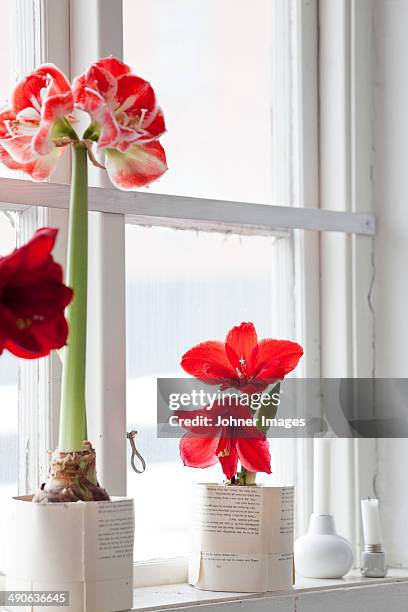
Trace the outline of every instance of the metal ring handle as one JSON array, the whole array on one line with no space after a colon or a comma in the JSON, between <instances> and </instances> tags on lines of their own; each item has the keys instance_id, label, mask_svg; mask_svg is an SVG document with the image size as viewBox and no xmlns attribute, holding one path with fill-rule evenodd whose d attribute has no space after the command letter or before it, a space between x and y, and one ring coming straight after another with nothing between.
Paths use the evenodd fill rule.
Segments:
<instances>
[{"instance_id":1,"label":"metal ring handle","mask_svg":"<svg viewBox=\"0 0 408 612\"><path fill-rule=\"evenodd\" d=\"M126 436L130 443L132 451L131 462L131 467L136 473L141 474L146 470L146 463L144 459L137 449L136 446L135 439L138 433L137 431L133 430L127 433ZM140 461L141 469L136 468L135 457Z\"/></svg>"}]
</instances>

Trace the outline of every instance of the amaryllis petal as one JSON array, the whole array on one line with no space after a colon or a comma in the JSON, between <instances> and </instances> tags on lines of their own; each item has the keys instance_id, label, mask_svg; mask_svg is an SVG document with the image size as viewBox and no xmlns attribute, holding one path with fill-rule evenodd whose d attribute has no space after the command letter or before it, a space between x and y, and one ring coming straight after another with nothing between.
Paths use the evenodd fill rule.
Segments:
<instances>
[{"instance_id":1,"label":"amaryllis petal","mask_svg":"<svg viewBox=\"0 0 408 612\"><path fill-rule=\"evenodd\" d=\"M248 395L252 395L255 393L261 393L269 387L273 387L282 379L274 377L270 378L268 377L264 378L258 377L253 377L251 381L244 385L240 386L240 390L244 393L247 393Z\"/></svg>"},{"instance_id":2,"label":"amaryllis petal","mask_svg":"<svg viewBox=\"0 0 408 612\"><path fill-rule=\"evenodd\" d=\"M131 68L126 64L120 60L112 56L108 56L110 57L103 58L97 61L93 66L103 70L115 77L119 77L124 74L131 73Z\"/></svg>"},{"instance_id":3,"label":"amaryllis petal","mask_svg":"<svg viewBox=\"0 0 408 612\"><path fill-rule=\"evenodd\" d=\"M215 402L211 408L189 411L179 410L175 413L179 418L180 425L191 432L184 436L180 444L180 448L184 464L193 467L206 467L219 461L227 479L231 479L237 472L237 464L239 458L243 466L252 471L262 471L270 473L270 461L269 446L264 434L253 425L253 416L249 408L241 404L236 398L229 403ZM206 427L200 424L191 426L185 419L197 417L206 417L211 420L211 425ZM219 415L231 420L231 425L216 426ZM238 419L243 419L245 424L241 426L234 425ZM252 424L246 424L248 419Z\"/></svg>"},{"instance_id":4,"label":"amaryllis petal","mask_svg":"<svg viewBox=\"0 0 408 612\"><path fill-rule=\"evenodd\" d=\"M253 323L241 323L239 326L235 326L228 332L225 343L226 352L229 359L234 368L245 369L248 376L252 373L248 371L250 359L253 351L257 346L258 340L255 328Z\"/></svg>"},{"instance_id":5,"label":"amaryllis petal","mask_svg":"<svg viewBox=\"0 0 408 612\"><path fill-rule=\"evenodd\" d=\"M12 159L8 152L0 145L0 162L10 169L14 170L18 170L21 168L21 164Z\"/></svg>"},{"instance_id":6,"label":"amaryllis petal","mask_svg":"<svg viewBox=\"0 0 408 612\"><path fill-rule=\"evenodd\" d=\"M111 148L105 149L106 161L106 168L113 184L123 190L131 190L146 185L159 178L164 174L167 169L166 156L163 148L159 142L152 142L141 146L135 145L130 148L126 153L122 153L115 149Z\"/></svg>"},{"instance_id":7,"label":"amaryllis petal","mask_svg":"<svg viewBox=\"0 0 408 612\"><path fill-rule=\"evenodd\" d=\"M45 98L42 108L42 118L46 123L51 123L62 117L68 117L73 111L73 95L71 91L70 91Z\"/></svg>"},{"instance_id":8,"label":"amaryllis petal","mask_svg":"<svg viewBox=\"0 0 408 612\"><path fill-rule=\"evenodd\" d=\"M71 86L69 81L62 71L55 65L51 63L46 63L39 66L32 74L37 77L42 77L49 88L49 95L55 95L59 93L71 92Z\"/></svg>"},{"instance_id":9,"label":"amaryllis petal","mask_svg":"<svg viewBox=\"0 0 408 612\"><path fill-rule=\"evenodd\" d=\"M13 137L1 140L1 145L7 152L13 160L20 164L27 164L35 159L35 154L32 148L32 141L33 137L26 135L18 135Z\"/></svg>"},{"instance_id":10,"label":"amaryllis petal","mask_svg":"<svg viewBox=\"0 0 408 612\"><path fill-rule=\"evenodd\" d=\"M2 344L0 341L0 355L3 349L7 350L17 357L28 359L37 359L48 355L52 350L61 348L67 343L68 331L68 326L64 316L62 314L48 321L31 325L22 320L17 319L17 323L7 316L6 317L4 311L0 306L0 327L4 329L5 325L9 331L7 340Z\"/></svg>"},{"instance_id":11,"label":"amaryllis petal","mask_svg":"<svg viewBox=\"0 0 408 612\"><path fill-rule=\"evenodd\" d=\"M4 285L4 270L13 272L32 271L39 269L46 265L49 259L51 252L54 248L58 232L57 228L42 228L36 231L32 239L22 247L16 249L9 255L0 258L0 270L2 273L0 280L0 286Z\"/></svg>"},{"instance_id":12,"label":"amaryllis petal","mask_svg":"<svg viewBox=\"0 0 408 612\"><path fill-rule=\"evenodd\" d=\"M94 91L101 95L102 99L112 99L116 93L117 89L117 78L106 69L96 64L91 66L86 75L79 77L83 82L84 87Z\"/></svg>"},{"instance_id":13,"label":"amaryllis petal","mask_svg":"<svg viewBox=\"0 0 408 612\"><path fill-rule=\"evenodd\" d=\"M33 154L36 154L40 156L48 156L55 148L55 146L49 138L50 129L48 125L42 125L39 129L35 135L32 139L31 147Z\"/></svg>"},{"instance_id":14,"label":"amaryllis petal","mask_svg":"<svg viewBox=\"0 0 408 612\"><path fill-rule=\"evenodd\" d=\"M284 340L265 339L259 342L253 323L242 323L230 330L226 337L225 343L213 341L204 342L192 348L183 355L181 364L186 372L210 384L219 384L222 390L234 386L247 395L261 392L270 385L274 385L285 377L297 364L303 353L302 347L296 343ZM216 451L217 457L228 480L236 475L238 459L246 471L271 473L271 459L268 441L263 431L257 427L254 421L254 411L235 396L228 393L229 402L226 402L226 395L212 406L209 412L227 417L220 422L221 433ZM206 431L197 430L196 436L211 434L211 428ZM194 467L194 456L190 462Z\"/></svg>"},{"instance_id":15,"label":"amaryllis petal","mask_svg":"<svg viewBox=\"0 0 408 612\"><path fill-rule=\"evenodd\" d=\"M70 84L63 73L52 64L44 64L17 84L12 94L11 106L0 113L0 161L9 168L22 171L28 174L35 180L44 180L49 177L63 151L63 147L57 148L55 140L60 140L62 136L71 137L76 137L70 124L73 120L72 114L74 106L74 100Z\"/></svg>"},{"instance_id":16,"label":"amaryllis petal","mask_svg":"<svg viewBox=\"0 0 408 612\"><path fill-rule=\"evenodd\" d=\"M11 97L11 105L16 114L28 108L33 108L38 112L41 110L41 92L44 88L45 82L42 74L38 74L34 72L21 80L16 86Z\"/></svg>"},{"instance_id":17,"label":"amaryllis petal","mask_svg":"<svg viewBox=\"0 0 408 612\"><path fill-rule=\"evenodd\" d=\"M271 471L271 459L268 440L264 437L260 438L259 437L255 438L245 437L247 438L240 438L236 440L236 447L239 458L244 468L252 472L264 472L270 475Z\"/></svg>"},{"instance_id":18,"label":"amaryllis petal","mask_svg":"<svg viewBox=\"0 0 408 612\"><path fill-rule=\"evenodd\" d=\"M184 354L181 361L181 367L189 374L201 380L213 379L214 382L235 377L236 373L227 357L224 344L216 341L207 341L197 345Z\"/></svg>"},{"instance_id":19,"label":"amaryllis petal","mask_svg":"<svg viewBox=\"0 0 408 612\"><path fill-rule=\"evenodd\" d=\"M143 129L148 132L151 136L159 137L165 133L166 129L165 122L162 110L158 107L155 111L145 118L143 124Z\"/></svg>"},{"instance_id":20,"label":"amaryllis petal","mask_svg":"<svg viewBox=\"0 0 408 612\"><path fill-rule=\"evenodd\" d=\"M222 468L224 474L228 480L229 480L237 474L238 457L237 451L235 445L235 440L231 440L230 438L220 438L217 448L217 455Z\"/></svg>"},{"instance_id":21,"label":"amaryllis petal","mask_svg":"<svg viewBox=\"0 0 408 612\"><path fill-rule=\"evenodd\" d=\"M81 75L74 78L73 85L73 91L75 106L83 111L93 113L104 103L104 98L98 91L94 90L85 75Z\"/></svg>"},{"instance_id":22,"label":"amaryllis petal","mask_svg":"<svg viewBox=\"0 0 408 612\"><path fill-rule=\"evenodd\" d=\"M296 367L303 353L303 349L299 344L286 340L264 339L258 345L256 355L253 356L254 368L253 374L255 377L273 379L271 378L282 379Z\"/></svg>"},{"instance_id":23,"label":"amaryllis petal","mask_svg":"<svg viewBox=\"0 0 408 612\"><path fill-rule=\"evenodd\" d=\"M119 136L120 131L111 108L100 94L87 86L86 80L83 76L77 78L74 82L75 99L78 107L90 114L94 122L98 127L99 134L98 145L102 149L110 146L114 146Z\"/></svg>"},{"instance_id":24,"label":"amaryllis petal","mask_svg":"<svg viewBox=\"0 0 408 612\"><path fill-rule=\"evenodd\" d=\"M115 146L120 134L120 130L113 114L108 106L103 102L96 106L96 104L93 114L94 121L100 125L100 134L98 142L99 148L103 149ZM95 103L97 99L95 95Z\"/></svg>"},{"instance_id":25,"label":"amaryllis petal","mask_svg":"<svg viewBox=\"0 0 408 612\"><path fill-rule=\"evenodd\" d=\"M184 435L180 442L180 454L184 465L197 468L206 468L216 464L218 460L216 453L216 451L218 444L218 437L204 438L201 436L197 436L192 433L189 433Z\"/></svg>"},{"instance_id":26,"label":"amaryllis petal","mask_svg":"<svg viewBox=\"0 0 408 612\"><path fill-rule=\"evenodd\" d=\"M57 230L44 228L36 233L31 241L7 256L0 258L0 354L5 348L20 358L37 358L48 354L53 349L62 347L67 343L68 327L63 312L72 299L73 291L62 283L62 267L52 259L51 251L55 242Z\"/></svg>"},{"instance_id":27,"label":"amaryllis petal","mask_svg":"<svg viewBox=\"0 0 408 612\"><path fill-rule=\"evenodd\" d=\"M16 117L15 113L11 107L5 107L0 112L0 139L6 138L10 130L9 123L15 121Z\"/></svg>"},{"instance_id":28,"label":"amaryllis petal","mask_svg":"<svg viewBox=\"0 0 408 612\"><path fill-rule=\"evenodd\" d=\"M221 384L222 389L233 387L249 394L257 393L282 379L292 370L296 367L303 353L303 349L299 344L284 340L265 339L259 342L253 323L242 323L230 330L227 335L225 343L212 341L202 343L187 351L183 357L181 364L185 371L195 377L213 384Z\"/></svg>"},{"instance_id":29,"label":"amaryllis petal","mask_svg":"<svg viewBox=\"0 0 408 612\"><path fill-rule=\"evenodd\" d=\"M70 302L72 298L72 290L64 285L53 280L49 281L40 279L38 283L32 284L8 286L3 288L2 303L18 317L31 317L34 311L36 314L37 320L54 316L55 310L63 311Z\"/></svg>"},{"instance_id":30,"label":"amaryllis petal","mask_svg":"<svg viewBox=\"0 0 408 612\"><path fill-rule=\"evenodd\" d=\"M66 92L71 92L71 87L69 82L63 73L54 64L43 64L17 84L12 94L11 102L13 110L17 113L24 109L31 107L39 111L41 107L44 88L48 87L51 82L51 87L47 95L54 95Z\"/></svg>"},{"instance_id":31,"label":"amaryllis petal","mask_svg":"<svg viewBox=\"0 0 408 612\"><path fill-rule=\"evenodd\" d=\"M210 437L219 437L220 433L220 427L216 425L219 414L222 414L223 409L213 410L204 409L190 410L177 410L173 413L177 418L179 424L186 430L198 435ZM195 421L193 420L196 419L198 424L189 424Z\"/></svg>"},{"instance_id":32,"label":"amaryllis petal","mask_svg":"<svg viewBox=\"0 0 408 612\"><path fill-rule=\"evenodd\" d=\"M118 78L117 84L118 86L116 94L116 98L119 105L116 112L119 113L134 111L140 113L141 108L144 110L144 114L153 112L156 106L156 99L154 91L150 83L139 77L133 74L129 73Z\"/></svg>"},{"instance_id":33,"label":"amaryllis petal","mask_svg":"<svg viewBox=\"0 0 408 612\"><path fill-rule=\"evenodd\" d=\"M132 190L146 185L160 178L167 169L165 152L158 140L165 131L165 124L163 114L157 103L155 93L150 83L132 73L130 67L115 58L103 58L95 63L84 73L74 80L73 89L76 106L90 114L92 121L87 136L97 143L97 148L104 150L106 167L113 184L121 189Z\"/></svg>"},{"instance_id":34,"label":"amaryllis petal","mask_svg":"<svg viewBox=\"0 0 408 612\"><path fill-rule=\"evenodd\" d=\"M38 157L34 160L25 164L20 164L15 168L27 174L35 181L44 181L48 179L52 173L59 159L65 151L67 147L61 147L57 148L54 148L49 155Z\"/></svg>"}]
</instances>

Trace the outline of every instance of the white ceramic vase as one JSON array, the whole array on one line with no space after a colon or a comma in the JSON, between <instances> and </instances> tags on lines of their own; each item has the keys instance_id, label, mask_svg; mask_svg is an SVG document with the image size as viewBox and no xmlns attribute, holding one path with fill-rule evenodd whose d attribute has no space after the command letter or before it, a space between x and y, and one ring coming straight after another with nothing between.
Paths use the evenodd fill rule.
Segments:
<instances>
[{"instance_id":1,"label":"white ceramic vase","mask_svg":"<svg viewBox=\"0 0 408 612\"><path fill-rule=\"evenodd\" d=\"M351 569L353 561L353 554L351 545L347 540L336 533L334 519L332 515L326 515L312 514L310 519L309 530L307 534L297 539L294 546L295 571L301 576L306 578L325 579L332 579L341 578Z\"/></svg>"}]
</instances>

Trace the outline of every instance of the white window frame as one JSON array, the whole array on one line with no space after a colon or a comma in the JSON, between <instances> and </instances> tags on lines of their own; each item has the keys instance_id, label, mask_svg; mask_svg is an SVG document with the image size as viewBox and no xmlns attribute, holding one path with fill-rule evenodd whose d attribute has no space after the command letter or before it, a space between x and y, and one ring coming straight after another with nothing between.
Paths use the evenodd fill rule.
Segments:
<instances>
[{"instance_id":1,"label":"white window frame","mask_svg":"<svg viewBox=\"0 0 408 612\"><path fill-rule=\"evenodd\" d=\"M216 228L235 232L268 234L279 229L305 229L295 242L296 285L299 296L296 323L299 338L309 357L300 375L307 377L332 376L372 376L374 369L372 358L373 320L367 295L359 288L372 286L372 239L375 233L370 177L371 134L364 114L369 95L368 70L370 42L366 25L371 9L369 0L333 0L323 3L316 0L275 0L276 10L290 4L300 18L299 36L282 61L295 63L298 69L293 89L297 141L292 143L296 153L295 174L288 188L298 206L273 206L154 194L121 192L108 187L105 178L96 170L91 174L90 208L93 212L90 225L91 273L90 291L92 314L89 327L88 384L93 392L88 394L90 438L96 441L101 482L115 495L126 495L126 431L124 226L128 222L207 230ZM51 0L31 0L40 25L24 12L25 0L18 0L18 27L27 52L22 56L21 75L44 61L53 61L73 76L94 60L112 53L121 57L123 49L121 0ZM43 380L48 389L38 389L39 404L33 413L31 400L21 398L21 424L24 441L21 459L29 471L22 470L20 484L22 490L31 489L47 469L46 450L55 446L58 411L59 363L55 355L43 365L22 366L22 379L32 386ZM69 162L58 170L56 183L36 184L20 179L0 179L0 207L22 211L22 235L27 237L38 222L61 226L62 246L66 239L69 171ZM356 501L362 492L371 492L375 466L375 444L365 440L340 440L336 450L345 469L336 474L345 504L339 520L340 529L358 546L359 522ZM296 442L296 467L302 474L302 531L312 506L312 479L304 457L311 457L310 440ZM178 580L186 562L173 560L174 577ZM328 60L337 62L336 81L332 80ZM157 566L170 567L159 563L153 571L155 583L161 582ZM101 248L105 236L109 236L110 252ZM290 17L283 35L291 41ZM46 415L38 408L46 397ZM46 368L46 376L39 377L39 368ZM144 564L146 575L150 573L151 564ZM343 346L338 346L339 335L344 338ZM29 51L35 49L34 59Z\"/></svg>"}]
</instances>

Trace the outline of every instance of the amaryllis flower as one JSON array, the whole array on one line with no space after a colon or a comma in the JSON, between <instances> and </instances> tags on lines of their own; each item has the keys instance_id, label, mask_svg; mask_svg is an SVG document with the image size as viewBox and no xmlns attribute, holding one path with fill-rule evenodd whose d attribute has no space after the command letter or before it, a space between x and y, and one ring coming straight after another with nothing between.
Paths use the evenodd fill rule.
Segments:
<instances>
[{"instance_id":1,"label":"amaryllis flower","mask_svg":"<svg viewBox=\"0 0 408 612\"><path fill-rule=\"evenodd\" d=\"M198 344L183 355L181 365L187 373L207 383L220 385L224 389L230 387L237 388L247 393L260 392L272 384L281 380L296 367L304 351L299 344L287 340L265 339L259 341L253 323L242 323L229 331L224 342L214 341L208 341Z\"/></svg>"},{"instance_id":2,"label":"amaryllis flower","mask_svg":"<svg viewBox=\"0 0 408 612\"><path fill-rule=\"evenodd\" d=\"M10 106L0 111L0 161L13 170L20 170L27 173L35 180L44 180L49 177L58 159L65 149L64 138L69 142L69 138L75 134L70 124L73 120L72 114L74 105L71 87L65 76L58 68L51 64L44 64L17 84L12 94Z\"/></svg>"},{"instance_id":3,"label":"amaryllis flower","mask_svg":"<svg viewBox=\"0 0 408 612\"><path fill-rule=\"evenodd\" d=\"M147 184L159 178L167 169L165 152L158 140L165 131L165 125L162 112L157 103L154 91L149 83L132 73L130 67L113 57L108 57L93 64L85 73L74 80L73 87L76 106L90 114L93 121L83 137L96 141L99 149L104 150L106 167L112 182L121 189L130 190Z\"/></svg>"},{"instance_id":4,"label":"amaryllis flower","mask_svg":"<svg viewBox=\"0 0 408 612\"><path fill-rule=\"evenodd\" d=\"M0 355L5 348L16 356L29 359L45 356L52 350L63 346L67 343L68 326L64 316L64 310L73 297L73 291L62 283L62 267L54 261L51 253L59 230L48 228L44 228L37 231L31 241L25 245L13 251L10 255L0 258Z\"/></svg>"},{"instance_id":5,"label":"amaryllis flower","mask_svg":"<svg viewBox=\"0 0 408 612\"><path fill-rule=\"evenodd\" d=\"M210 409L206 408L190 411L179 410L174 413L177 417L179 424L189 431L180 441L180 453L184 465L197 468L206 468L214 465L219 461L227 479L231 479L237 472L238 459L244 468L251 472L262 472L271 473L271 460L268 441L265 435L253 424L253 415L249 409L232 398L227 404L215 403ZM195 426L190 425L191 420L198 417ZM227 424L218 425L220 419L226 420Z\"/></svg>"}]
</instances>

